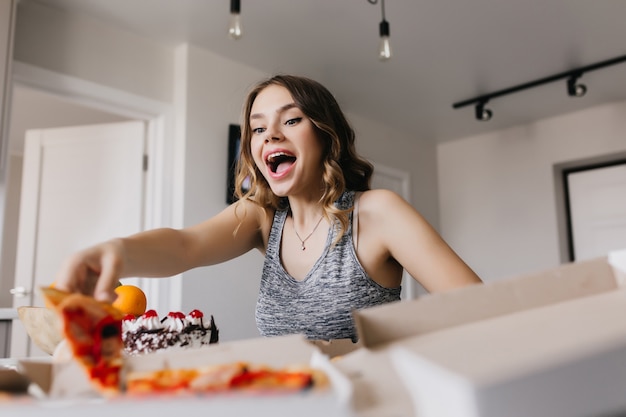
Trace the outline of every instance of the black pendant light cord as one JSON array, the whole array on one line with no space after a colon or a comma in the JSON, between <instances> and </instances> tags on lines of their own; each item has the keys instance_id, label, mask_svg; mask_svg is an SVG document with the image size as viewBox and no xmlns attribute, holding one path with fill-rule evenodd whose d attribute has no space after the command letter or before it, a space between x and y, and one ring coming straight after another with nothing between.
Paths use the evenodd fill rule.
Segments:
<instances>
[{"instance_id":1,"label":"black pendant light cord","mask_svg":"<svg viewBox=\"0 0 626 417\"><path fill-rule=\"evenodd\" d=\"M384 0L380 0L381 2L382 16L382 20L384 21L386 20L384 4ZM379 0L367 0L370 4L375 5L377 4Z\"/></svg>"},{"instance_id":2,"label":"black pendant light cord","mask_svg":"<svg viewBox=\"0 0 626 417\"><path fill-rule=\"evenodd\" d=\"M491 99L511 94L545 84L563 79L567 79L567 91L570 96L577 97L583 96L587 90L586 86L577 83L577 80L585 73L621 63L626 61L626 55L618 57L585 66L567 71L532 81L507 88L454 103L452 108L456 109L471 105L476 105L476 119L485 121L490 119L492 114L491 110L484 108L485 104Z\"/></svg>"}]
</instances>

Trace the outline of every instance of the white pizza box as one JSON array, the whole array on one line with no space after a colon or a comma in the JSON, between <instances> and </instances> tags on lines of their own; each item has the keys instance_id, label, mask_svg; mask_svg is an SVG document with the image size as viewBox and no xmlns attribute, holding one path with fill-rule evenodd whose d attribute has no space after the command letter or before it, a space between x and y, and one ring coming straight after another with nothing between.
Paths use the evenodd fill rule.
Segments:
<instances>
[{"instance_id":1,"label":"white pizza box","mask_svg":"<svg viewBox=\"0 0 626 417\"><path fill-rule=\"evenodd\" d=\"M354 315L360 339L361 348L345 355L333 364L350 379L354 387L353 406L360 416L383 416L414 415L411 392L392 364L390 347L395 342L428 336L432 333L483 322L496 318L594 296L619 291L626 279L626 251L615 251L604 257L587 261L567 264L547 271L515 277L437 294L431 294L413 301L405 301L358 311ZM461 348L463 340L457 342Z\"/></svg>"},{"instance_id":2,"label":"white pizza box","mask_svg":"<svg viewBox=\"0 0 626 417\"><path fill-rule=\"evenodd\" d=\"M330 386L324 390L308 390L301 393L269 395L271 401L261 400L259 405L271 411L273 406L289 397L288 402L294 401L310 402L312 397L324 405L325 412L331 416L340 416L349 415L352 391L352 385L344 375L335 369L327 355L322 354L318 348L299 335L222 342L196 349L181 349L157 353L125 357L124 363L125 372L154 370L168 368L200 367L209 365L242 361L257 365L264 365L278 368L291 366L306 365L323 370L330 379ZM30 390L32 394L44 401L56 404L68 401L75 405L102 401L101 397L88 381L85 373L76 361L54 363L51 358L19 360L20 370L34 383ZM221 409L229 404L235 405L238 401L248 404L254 404L254 395L234 393L206 396L203 406L208 410L215 406ZM140 398L113 398L105 403L106 407L121 402L143 402ZM169 400L176 402L175 397Z\"/></svg>"},{"instance_id":3,"label":"white pizza box","mask_svg":"<svg viewBox=\"0 0 626 417\"><path fill-rule=\"evenodd\" d=\"M621 415L626 412L626 288L580 298L449 328L392 343L387 347L396 370L410 395L416 415L420 417L579 417Z\"/></svg>"},{"instance_id":4,"label":"white pizza box","mask_svg":"<svg viewBox=\"0 0 626 417\"><path fill-rule=\"evenodd\" d=\"M350 380L353 388L353 394L351 398L351 407L357 417L408 417L414 415L412 401L409 393L395 369L388 351L383 348L367 348L363 347L340 357L332 364Z\"/></svg>"},{"instance_id":5,"label":"white pizza box","mask_svg":"<svg viewBox=\"0 0 626 417\"><path fill-rule=\"evenodd\" d=\"M531 274L512 277L444 292L426 295L415 300L398 302L355 311L353 315L360 342L364 347L372 347L404 338L539 307L587 296L613 291L625 285L626 281L626 249L612 252L606 256L590 260L565 264L559 267Z\"/></svg>"}]
</instances>

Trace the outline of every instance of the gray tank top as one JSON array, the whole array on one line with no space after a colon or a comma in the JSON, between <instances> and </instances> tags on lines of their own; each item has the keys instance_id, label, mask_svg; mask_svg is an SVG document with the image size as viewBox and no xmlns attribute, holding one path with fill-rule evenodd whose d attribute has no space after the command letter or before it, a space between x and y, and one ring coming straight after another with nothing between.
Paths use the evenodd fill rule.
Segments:
<instances>
[{"instance_id":1,"label":"gray tank top","mask_svg":"<svg viewBox=\"0 0 626 417\"><path fill-rule=\"evenodd\" d=\"M353 214L350 213L348 230L336 245L331 245L338 230L336 226L330 229L323 253L302 281L296 280L285 271L280 260L280 249L282 234L288 210L276 210L269 238L256 308L256 320L259 331L264 336L276 336L290 334L303 334L309 339L329 340L347 338L357 341L356 331L352 318L352 311L381 304L400 300L401 288L386 288L373 281L364 270L357 258L354 247L352 230ZM344 193L335 204L343 208L353 207L355 194L352 190Z\"/></svg>"}]
</instances>

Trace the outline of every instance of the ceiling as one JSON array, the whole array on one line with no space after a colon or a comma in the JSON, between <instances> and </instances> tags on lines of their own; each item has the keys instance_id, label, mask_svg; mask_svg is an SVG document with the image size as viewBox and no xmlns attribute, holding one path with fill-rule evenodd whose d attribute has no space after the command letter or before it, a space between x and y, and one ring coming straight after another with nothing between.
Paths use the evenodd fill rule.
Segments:
<instances>
[{"instance_id":1,"label":"ceiling","mask_svg":"<svg viewBox=\"0 0 626 417\"><path fill-rule=\"evenodd\" d=\"M173 45L186 42L270 73L291 73L313 77L327 86L346 110L386 124L417 138L440 143L457 138L517 125L609 102L626 100L626 62L584 74L581 80L589 90L583 98L568 97L565 79L491 100L489 106L494 112L492 121L480 122L475 119L473 106L453 110L452 103L617 57L626 55L626 0L386 0L386 18L390 25L393 58L385 63L378 60L378 26L381 19L381 4L373 5L367 0L241 0L242 39L235 41L228 38L229 0L21 0L33 1L91 16L115 26Z\"/></svg>"}]
</instances>

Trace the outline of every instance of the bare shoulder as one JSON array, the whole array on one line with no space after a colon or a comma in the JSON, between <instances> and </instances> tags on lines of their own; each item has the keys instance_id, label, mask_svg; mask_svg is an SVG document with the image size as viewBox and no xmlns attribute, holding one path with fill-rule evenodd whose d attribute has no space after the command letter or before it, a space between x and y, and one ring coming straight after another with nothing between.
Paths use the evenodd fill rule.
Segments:
<instances>
[{"instance_id":1,"label":"bare shoulder","mask_svg":"<svg viewBox=\"0 0 626 417\"><path fill-rule=\"evenodd\" d=\"M360 196L358 212L359 222L376 234L376 238L391 245L393 241L397 241L397 235L404 235L408 230L415 233L431 235L434 231L426 219L408 202L404 198L394 191L382 189L364 191Z\"/></svg>"},{"instance_id":2,"label":"bare shoulder","mask_svg":"<svg viewBox=\"0 0 626 417\"><path fill-rule=\"evenodd\" d=\"M249 200L239 200L228 207L225 211L229 213L241 227L259 230L263 231L270 227L274 213L273 209L265 209L254 202Z\"/></svg>"},{"instance_id":3,"label":"bare shoulder","mask_svg":"<svg viewBox=\"0 0 626 417\"><path fill-rule=\"evenodd\" d=\"M406 200L394 191L383 189L367 190L361 194L359 200L359 211L363 213L375 216L378 215L386 215L397 210L412 208Z\"/></svg>"}]
</instances>

